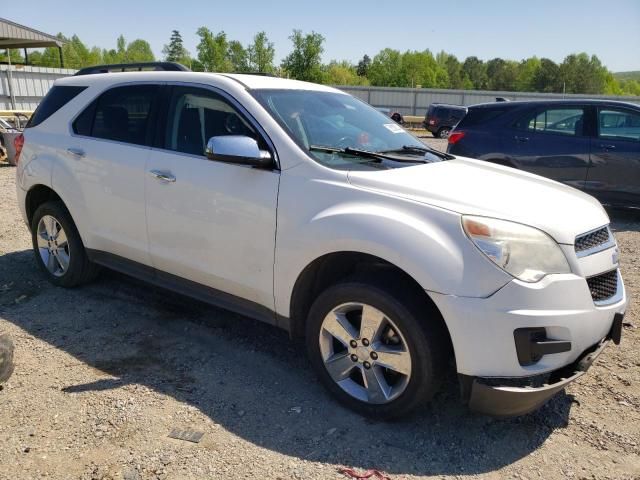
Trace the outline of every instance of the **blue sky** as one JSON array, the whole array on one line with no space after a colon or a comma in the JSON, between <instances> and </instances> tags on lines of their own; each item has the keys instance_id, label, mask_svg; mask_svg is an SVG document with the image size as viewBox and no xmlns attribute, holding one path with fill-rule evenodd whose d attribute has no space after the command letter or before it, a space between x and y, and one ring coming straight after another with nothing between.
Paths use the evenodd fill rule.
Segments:
<instances>
[{"instance_id":1,"label":"blue sky","mask_svg":"<svg viewBox=\"0 0 640 480\"><path fill-rule=\"evenodd\" d=\"M1 16L49 33L77 34L87 45L114 48L116 38L121 32L129 41L139 37L149 41L158 57L173 28L181 31L187 48L194 54L197 41L195 30L204 25L214 31L224 30L232 38L248 44L256 31L264 30L275 44L278 61L290 50L289 36L293 28L322 33L326 37L324 60L347 59L355 62L366 53L372 56L383 48L430 50L435 53L443 49L462 58L473 54L485 60L496 57L519 59L535 55L561 61L567 54L582 51L597 55L611 71L640 70L640 0L570 0L490 1L452 0L441 2L426 0L409 4L402 2L377 2L373 0L269 1L167 0L68 0L31 0L21 1L2 0Z\"/></svg>"}]
</instances>

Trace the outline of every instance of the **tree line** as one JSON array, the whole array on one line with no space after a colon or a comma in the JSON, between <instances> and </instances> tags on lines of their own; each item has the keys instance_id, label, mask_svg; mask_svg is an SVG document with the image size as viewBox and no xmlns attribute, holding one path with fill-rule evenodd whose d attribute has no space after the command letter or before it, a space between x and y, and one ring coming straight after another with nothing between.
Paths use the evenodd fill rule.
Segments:
<instances>
[{"instance_id":1,"label":"tree line","mask_svg":"<svg viewBox=\"0 0 640 480\"><path fill-rule=\"evenodd\" d=\"M547 58L532 57L519 61L496 58L484 61L473 55L461 60L454 55L442 51L434 55L429 49L402 51L385 48L372 57L365 55L357 64L344 60L333 60L328 63L322 63L325 38L318 32L305 33L294 29L290 37L291 49L278 65L275 61L275 48L265 32L258 32L248 46L229 38L224 31L215 32L204 26L196 30L199 41L193 55L186 49L180 32L174 29L169 40L162 50L162 59L181 63L196 71L251 73L256 72L333 85L360 85L456 89L624 95L640 95L640 81L636 78L616 78L594 54L578 53L569 55L559 64ZM66 42L62 48L65 68L78 68L99 64L156 61L149 43L141 38L129 42L121 35L116 39L116 49L102 49L85 45L76 34L69 38L59 33L58 38ZM59 67L60 61L57 47L29 52L28 64L36 66ZM18 64L25 61L20 50L11 50L11 61ZM6 55L0 55L0 61L7 61Z\"/></svg>"}]
</instances>

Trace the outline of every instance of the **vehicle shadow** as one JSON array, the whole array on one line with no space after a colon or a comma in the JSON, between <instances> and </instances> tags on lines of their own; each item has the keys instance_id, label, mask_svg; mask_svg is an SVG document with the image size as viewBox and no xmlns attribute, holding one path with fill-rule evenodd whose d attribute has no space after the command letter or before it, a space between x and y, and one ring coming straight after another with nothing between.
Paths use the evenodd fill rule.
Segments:
<instances>
[{"instance_id":1,"label":"vehicle shadow","mask_svg":"<svg viewBox=\"0 0 640 480\"><path fill-rule=\"evenodd\" d=\"M256 445L296 458L364 469L377 468L393 474L456 475L490 472L512 463L536 450L554 430L566 426L573 400L569 394L560 394L538 412L515 419L499 420L472 414L459 401L456 382L451 381L429 406L410 418L390 423L371 421L338 406L315 380L300 342L292 342L283 331L142 283L112 272L103 272L97 281L86 287L68 290L50 286L37 270L30 250L0 255L0 317L105 374L104 378L85 384L63 384L62 391L66 396L122 388L127 385L140 384L196 408L226 430Z\"/></svg>"},{"instance_id":2,"label":"vehicle shadow","mask_svg":"<svg viewBox=\"0 0 640 480\"><path fill-rule=\"evenodd\" d=\"M630 209L612 208L610 207L606 209L611 221L611 226L614 232L635 231L634 232L640 231L640 209Z\"/></svg>"}]
</instances>

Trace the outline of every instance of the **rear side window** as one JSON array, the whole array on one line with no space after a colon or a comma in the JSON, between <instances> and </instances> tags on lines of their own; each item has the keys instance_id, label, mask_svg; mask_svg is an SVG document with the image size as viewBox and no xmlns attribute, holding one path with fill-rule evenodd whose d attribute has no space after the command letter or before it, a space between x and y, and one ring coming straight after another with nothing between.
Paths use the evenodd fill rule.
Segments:
<instances>
[{"instance_id":1,"label":"rear side window","mask_svg":"<svg viewBox=\"0 0 640 480\"><path fill-rule=\"evenodd\" d=\"M509 109L505 108L473 108L468 110L468 112L460 124L460 127L467 126L475 126L487 123L499 117L503 114Z\"/></svg>"},{"instance_id":2,"label":"rear side window","mask_svg":"<svg viewBox=\"0 0 640 480\"><path fill-rule=\"evenodd\" d=\"M516 128L543 133L549 133L573 136L578 136L583 135L584 123L584 108L550 108L528 114L518 120L515 124Z\"/></svg>"},{"instance_id":3,"label":"rear side window","mask_svg":"<svg viewBox=\"0 0 640 480\"><path fill-rule=\"evenodd\" d=\"M90 104L75 120L73 126L74 132L81 135L110 140L142 145L146 144L148 122L151 109L159 89L158 85L134 85L113 88L104 93L95 101Z\"/></svg>"},{"instance_id":4,"label":"rear side window","mask_svg":"<svg viewBox=\"0 0 640 480\"><path fill-rule=\"evenodd\" d=\"M53 86L38 106L25 127L25 128L34 127L38 125L44 121L65 105L80 93L88 87L83 86Z\"/></svg>"}]
</instances>

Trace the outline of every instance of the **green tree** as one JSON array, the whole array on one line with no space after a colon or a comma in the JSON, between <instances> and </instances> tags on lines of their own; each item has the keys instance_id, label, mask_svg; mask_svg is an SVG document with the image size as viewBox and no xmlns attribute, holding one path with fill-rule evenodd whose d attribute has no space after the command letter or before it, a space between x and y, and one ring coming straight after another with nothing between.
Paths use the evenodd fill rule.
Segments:
<instances>
[{"instance_id":1,"label":"green tree","mask_svg":"<svg viewBox=\"0 0 640 480\"><path fill-rule=\"evenodd\" d=\"M401 56L401 65L400 70L402 78L400 86L415 87L419 85L426 88L443 88L448 86L448 74L445 68L439 65L429 50L425 50L421 52L417 51L406 51Z\"/></svg>"},{"instance_id":2,"label":"green tree","mask_svg":"<svg viewBox=\"0 0 640 480\"><path fill-rule=\"evenodd\" d=\"M462 70L462 65L456 57L443 51L442 51L436 55L436 61L441 68L447 71L447 83L445 88L460 89L464 88L465 73Z\"/></svg>"},{"instance_id":3,"label":"green tree","mask_svg":"<svg viewBox=\"0 0 640 480\"><path fill-rule=\"evenodd\" d=\"M339 62L334 60L324 67L323 83L331 85L341 86L346 85L368 85L368 80L364 77L358 75L357 68L347 61L343 61Z\"/></svg>"},{"instance_id":4,"label":"green tree","mask_svg":"<svg viewBox=\"0 0 640 480\"><path fill-rule=\"evenodd\" d=\"M0 54L0 62L8 62L10 57L11 64L24 64L25 60L20 49L10 49L8 57L4 49Z\"/></svg>"},{"instance_id":5,"label":"green tree","mask_svg":"<svg viewBox=\"0 0 640 480\"><path fill-rule=\"evenodd\" d=\"M640 80L630 79L616 80L614 77L613 81L619 86L620 91L622 95L627 95L640 96Z\"/></svg>"},{"instance_id":6,"label":"green tree","mask_svg":"<svg viewBox=\"0 0 640 480\"><path fill-rule=\"evenodd\" d=\"M246 73L252 70L249 64L249 56L247 51L240 42L236 40L233 40L228 42L228 57L230 62L232 66L232 71L238 73Z\"/></svg>"},{"instance_id":7,"label":"green tree","mask_svg":"<svg viewBox=\"0 0 640 480\"><path fill-rule=\"evenodd\" d=\"M397 50L386 48L374 56L368 71L368 78L371 84L375 86L387 86L396 87L405 86L401 71L402 67L402 54Z\"/></svg>"},{"instance_id":8,"label":"green tree","mask_svg":"<svg viewBox=\"0 0 640 480\"><path fill-rule=\"evenodd\" d=\"M568 55L564 60L560 66L560 77L566 88L566 93L577 93L596 94L604 92L607 79L607 69L603 66L598 58L594 54L590 57L585 53Z\"/></svg>"},{"instance_id":9,"label":"green tree","mask_svg":"<svg viewBox=\"0 0 640 480\"><path fill-rule=\"evenodd\" d=\"M198 53L198 60L204 70L211 72L229 72L233 71L233 66L229 58L229 44L227 40L226 34L223 30L217 34L205 27L201 27L197 30L197 34L200 38L200 41L196 48Z\"/></svg>"},{"instance_id":10,"label":"green tree","mask_svg":"<svg viewBox=\"0 0 640 480\"><path fill-rule=\"evenodd\" d=\"M282 62L282 68L292 78L305 81L318 82L322 81L323 74L322 69L321 57L324 50L323 44L325 39L321 34L314 32L305 35L299 30L293 30L293 34L289 37L293 44L293 50Z\"/></svg>"},{"instance_id":11,"label":"green tree","mask_svg":"<svg viewBox=\"0 0 640 480\"><path fill-rule=\"evenodd\" d=\"M516 89L516 85L518 72L518 66L516 62L506 61L500 58L496 58L486 62L487 88L490 90L512 91Z\"/></svg>"},{"instance_id":12,"label":"green tree","mask_svg":"<svg viewBox=\"0 0 640 480\"><path fill-rule=\"evenodd\" d=\"M248 48L249 66L251 71L263 73L273 73L275 69L274 64L274 59L275 53L274 44L270 42L265 32L263 31L258 33L254 36L253 43Z\"/></svg>"},{"instance_id":13,"label":"green tree","mask_svg":"<svg viewBox=\"0 0 640 480\"><path fill-rule=\"evenodd\" d=\"M528 92L535 91L535 77L541 66L541 61L536 56L521 61L518 67L516 83L516 90Z\"/></svg>"},{"instance_id":14,"label":"green tree","mask_svg":"<svg viewBox=\"0 0 640 480\"><path fill-rule=\"evenodd\" d=\"M121 34L117 39L117 44L116 51L120 58L124 61L125 56L126 52L126 42L125 37Z\"/></svg>"},{"instance_id":15,"label":"green tree","mask_svg":"<svg viewBox=\"0 0 640 480\"><path fill-rule=\"evenodd\" d=\"M474 56L471 56L466 58L462 66L463 71L470 81L473 89L482 90L487 88L487 78L486 67L483 61Z\"/></svg>"},{"instance_id":16,"label":"green tree","mask_svg":"<svg viewBox=\"0 0 640 480\"><path fill-rule=\"evenodd\" d=\"M184 46L182 36L178 30L173 30L170 39L169 44L165 44L162 52L166 61L177 62L188 66L191 64L188 51Z\"/></svg>"},{"instance_id":17,"label":"green tree","mask_svg":"<svg viewBox=\"0 0 640 480\"><path fill-rule=\"evenodd\" d=\"M137 39L128 44L125 52L124 59L125 63L151 62L155 61L155 57L148 42L141 39Z\"/></svg>"},{"instance_id":18,"label":"green tree","mask_svg":"<svg viewBox=\"0 0 640 480\"><path fill-rule=\"evenodd\" d=\"M357 68L357 75L362 77L366 77L368 75L368 71L371 64L371 59L366 53L358 63Z\"/></svg>"},{"instance_id":19,"label":"green tree","mask_svg":"<svg viewBox=\"0 0 640 480\"><path fill-rule=\"evenodd\" d=\"M558 65L548 58L542 58L540 61L540 66L534 75L533 81L534 91L541 92L562 92L562 81L560 75L560 69Z\"/></svg>"}]
</instances>

